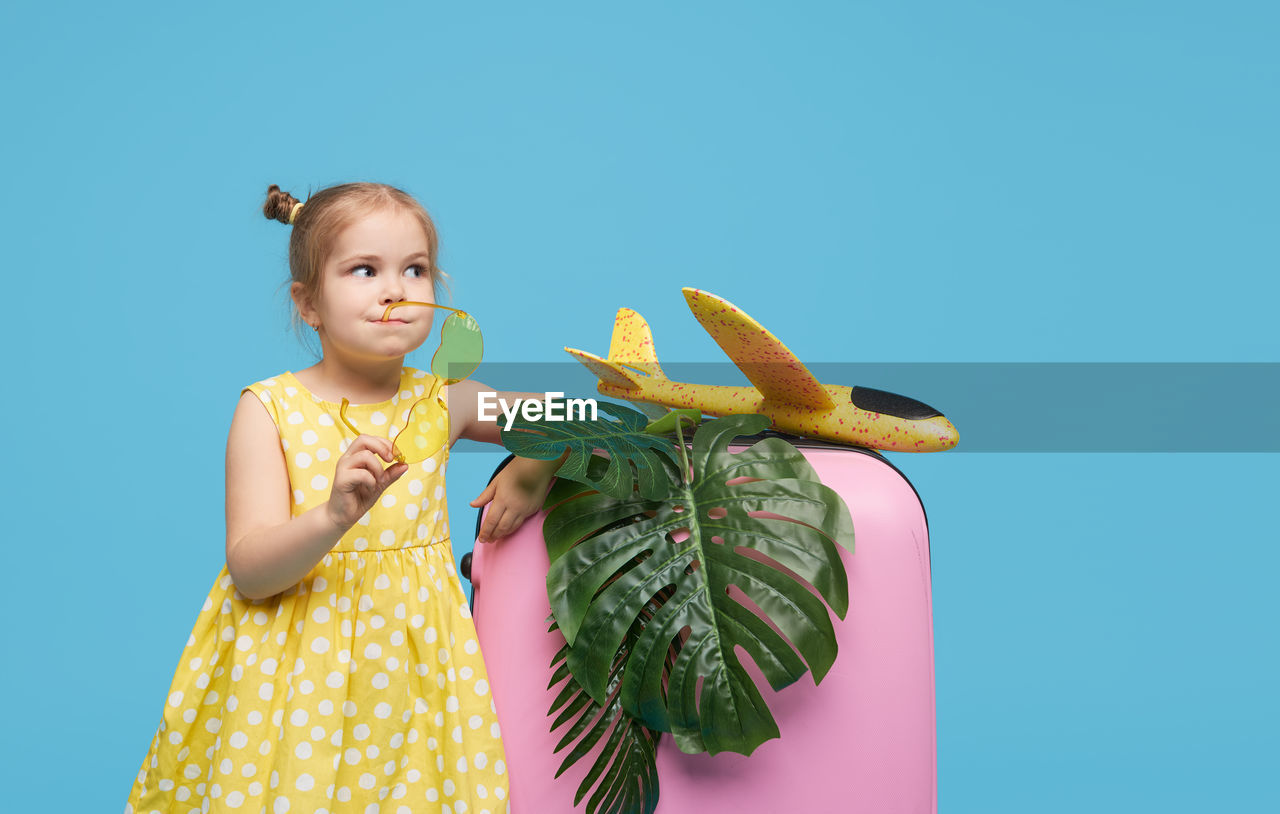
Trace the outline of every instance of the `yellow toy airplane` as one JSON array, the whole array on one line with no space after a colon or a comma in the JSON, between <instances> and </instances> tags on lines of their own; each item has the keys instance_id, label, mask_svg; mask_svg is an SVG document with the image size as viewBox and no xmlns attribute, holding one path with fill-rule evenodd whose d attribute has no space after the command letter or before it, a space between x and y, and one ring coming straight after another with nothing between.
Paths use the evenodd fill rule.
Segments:
<instances>
[{"instance_id":1,"label":"yellow toy airplane","mask_svg":"<svg viewBox=\"0 0 1280 814\"><path fill-rule=\"evenodd\" d=\"M938 411L914 399L874 389L821 384L779 340L744 312L713 294L693 288L682 289L693 315L755 386L720 386L675 382L666 377L659 366L649 326L640 314L624 307L618 310L607 360L577 349L564 348L599 377L598 390L603 395L678 408L693 408L714 416L757 413L770 417L773 428L787 433L882 450L917 452L945 451L955 446L959 438L955 427Z\"/></svg>"}]
</instances>

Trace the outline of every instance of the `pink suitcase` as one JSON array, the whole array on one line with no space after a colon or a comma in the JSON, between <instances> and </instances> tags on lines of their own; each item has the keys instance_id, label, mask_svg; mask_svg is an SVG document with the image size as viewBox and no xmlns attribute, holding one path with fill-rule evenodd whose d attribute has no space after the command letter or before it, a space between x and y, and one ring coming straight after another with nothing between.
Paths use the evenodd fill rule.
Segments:
<instances>
[{"instance_id":1,"label":"pink suitcase","mask_svg":"<svg viewBox=\"0 0 1280 814\"><path fill-rule=\"evenodd\" d=\"M685 755L664 734L657 752L660 792L658 814L789 812L801 811L882 814L928 814L936 811L936 756L930 560L927 522L919 498L906 478L880 455L861 450L795 442L825 484L837 490L850 508L856 534L855 555L841 549L849 579L850 609L844 620L833 618L840 651L832 668L817 687L810 675L775 694L747 659L746 663L778 723L782 737L764 743L749 758L733 753ZM541 532L543 514L532 517L516 535L497 544L477 544L471 562L474 614L507 753L513 813L574 812L573 795L592 762L588 755L558 779L554 777L563 757L551 751L562 733L550 734L547 712L556 694L547 689L550 662L564 640L546 630L550 610L544 582L549 563Z\"/></svg>"}]
</instances>

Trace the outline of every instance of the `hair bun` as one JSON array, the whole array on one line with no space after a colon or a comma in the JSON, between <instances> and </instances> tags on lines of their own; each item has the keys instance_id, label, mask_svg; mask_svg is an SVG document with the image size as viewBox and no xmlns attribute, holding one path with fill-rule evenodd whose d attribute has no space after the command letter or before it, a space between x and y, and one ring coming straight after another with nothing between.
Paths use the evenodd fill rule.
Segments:
<instances>
[{"instance_id":1,"label":"hair bun","mask_svg":"<svg viewBox=\"0 0 1280 814\"><path fill-rule=\"evenodd\" d=\"M273 184L268 187L266 202L263 207L264 216L268 219L276 220L287 225L290 223L290 216L295 206L301 202L288 193L282 191L277 185Z\"/></svg>"}]
</instances>

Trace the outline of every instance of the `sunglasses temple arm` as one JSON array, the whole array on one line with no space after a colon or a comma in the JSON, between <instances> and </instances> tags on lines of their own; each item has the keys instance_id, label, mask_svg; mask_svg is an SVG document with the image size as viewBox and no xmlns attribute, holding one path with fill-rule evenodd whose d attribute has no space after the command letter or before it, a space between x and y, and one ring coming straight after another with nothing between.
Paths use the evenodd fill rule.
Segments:
<instances>
[{"instance_id":1,"label":"sunglasses temple arm","mask_svg":"<svg viewBox=\"0 0 1280 814\"><path fill-rule=\"evenodd\" d=\"M386 322L392 310L397 307L412 305L442 309L459 314L465 314L466 312L456 308L430 303L415 301L400 301L402 302L391 303L386 308L382 320Z\"/></svg>"},{"instance_id":2,"label":"sunglasses temple arm","mask_svg":"<svg viewBox=\"0 0 1280 814\"><path fill-rule=\"evenodd\" d=\"M361 434L359 430L349 421L345 415L345 411L349 404L349 400L343 397L340 407L339 416L344 425L357 435Z\"/></svg>"},{"instance_id":3,"label":"sunglasses temple arm","mask_svg":"<svg viewBox=\"0 0 1280 814\"><path fill-rule=\"evenodd\" d=\"M350 421L345 415L345 411L349 404L349 400L343 397L340 407L339 416L344 425L357 435L361 434L359 430ZM395 460L400 463L405 463L405 457L401 451L396 447L393 440L392 445L393 456Z\"/></svg>"}]
</instances>

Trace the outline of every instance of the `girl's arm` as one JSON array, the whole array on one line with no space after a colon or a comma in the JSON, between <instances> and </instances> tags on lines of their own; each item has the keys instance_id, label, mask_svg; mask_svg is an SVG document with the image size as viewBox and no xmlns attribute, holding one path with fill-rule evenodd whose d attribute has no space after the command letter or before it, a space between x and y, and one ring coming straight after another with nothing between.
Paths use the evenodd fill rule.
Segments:
<instances>
[{"instance_id":1,"label":"girl's arm","mask_svg":"<svg viewBox=\"0 0 1280 814\"><path fill-rule=\"evenodd\" d=\"M540 510L552 477L567 453L559 459L547 461L516 457L496 475L481 494L471 501L470 505L477 508L490 504L479 534L479 542L493 542L504 538L515 532L528 517ZM482 420L479 415L479 399L481 394L491 394L511 405L518 399L544 400L546 394L497 391L473 380L465 380L449 387L448 402L451 421L451 443L459 437L501 445L500 430L506 420L500 415L493 421L493 409L489 410L489 420ZM489 397L490 404L496 399Z\"/></svg>"},{"instance_id":2,"label":"girl's arm","mask_svg":"<svg viewBox=\"0 0 1280 814\"><path fill-rule=\"evenodd\" d=\"M408 468L399 463L384 470L378 458L393 460L390 440L360 435L337 461L330 500L291 519L289 478L276 427L254 393L245 392L236 408L228 439L226 463L226 564L238 591L249 599L268 598L300 582L393 481Z\"/></svg>"}]
</instances>

